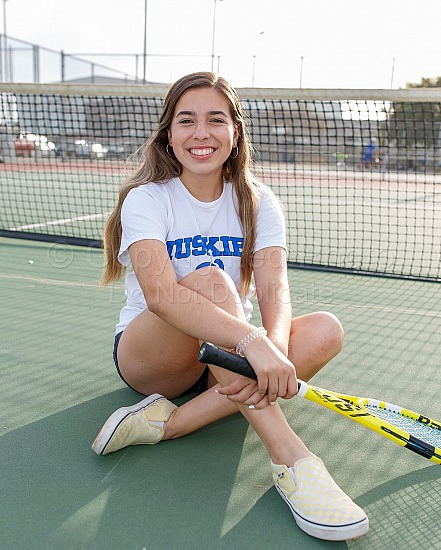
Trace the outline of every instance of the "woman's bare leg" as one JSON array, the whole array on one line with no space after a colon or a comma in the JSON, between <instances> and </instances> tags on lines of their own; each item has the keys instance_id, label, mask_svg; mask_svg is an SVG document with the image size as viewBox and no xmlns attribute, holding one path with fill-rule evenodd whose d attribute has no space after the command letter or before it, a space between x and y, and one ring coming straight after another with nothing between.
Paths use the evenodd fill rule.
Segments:
<instances>
[{"instance_id":1,"label":"woman's bare leg","mask_svg":"<svg viewBox=\"0 0 441 550\"><path fill-rule=\"evenodd\" d=\"M297 374L300 379L307 381L336 355L341 349L343 338L343 331L339 322L332 314L321 312L298 317L292 320L292 328L289 346L289 358L296 367ZM167 427L164 439L181 437L188 434L230 414L237 412L237 406L227 398L215 392L217 385L183 405L178 410ZM254 417L258 411L251 411ZM196 405L198 409L196 414Z\"/></svg>"},{"instance_id":2,"label":"woman's bare leg","mask_svg":"<svg viewBox=\"0 0 441 550\"><path fill-rule=\"evenodd\" d=\"M288 350L288 357L295 366L298 378L305 381L309 380L326 364L341 351L343 343L344 333L343 328L339 321L333 314L324 311L303 315L292 319L290 336Z\"/></svg>"},{"instance_id":3,"label":"woman's bare leg","mask_svg":"<svg viewBox=\"0 0 441 550\"><path fill-rule=\"evenodd\" d=\"M156 337L154 331L158 326L145 316L135 330L131 332L125 341L126 346L119 355L122 366L123 375L131 385L143 383L144 393L158 392L172 398L192 385L202 371L203 366L198 366L194 359L197 353L198 344L186 336L178 334L185 348L184 352L179 347L172 329L167 329L170 341L164 342L164 331ZM216 393L214 386L177 409L166 424L164 439L181 437L235 412L240 411L253 427L266 446L273 462L290 466L298 459L309 455L308 450L289 426L278 403L259 411L231 401L226 397ZM299 378L308 379L340 351L343 335L341 327L334 316L324 313L306 315L293 319L290 341L290 358L296 367ZM215 269L209 275L191 276L180 283L196 290L232 314L243 317L243 310L235 289L225 277L222 271ZM228 385L235 375L217 367L210 367L220 385ZM148 352L148 359L138 359L137 354L141 351L134 345L133 338L142 338L142 334L148 334L148 343L143 350ZM175 376L185 377L188 367L176 369L184 363L183 358L191 365L195 376L187 379L185 388L173 382ZM131 362L131 370L125 367L130 364L129 349L137 360ZM154 354L149 348L155 344Z\"/></svg>"}]
</instances>

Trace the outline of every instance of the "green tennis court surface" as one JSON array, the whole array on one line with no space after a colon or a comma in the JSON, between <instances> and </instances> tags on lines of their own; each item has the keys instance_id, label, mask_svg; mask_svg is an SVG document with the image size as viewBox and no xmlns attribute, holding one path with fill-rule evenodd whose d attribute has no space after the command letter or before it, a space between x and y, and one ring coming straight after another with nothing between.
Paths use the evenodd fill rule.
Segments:
<instances>
[{"instance_id":1,"label":"green tennis court surface","mask_svg":"<svg viewBox=\"0 0 441 550\"><path fill-rule=\"evenodd\" d=\"M337 481L370 514L371 532L359 541L330 543L310 538L298 529L289 511L272 486L267 453L241 416L231 417L180 440L130 448L99 458L89 448L106 417L120 406L138 402L139 395L125 387L114 370L111 355L114 325L124 297L122 287L101 288L98 284L103 252L87 248L0 239L0 270L2 329L0 352L3 391L0 406L0 453L2 465L0 493L0 547L7 549L88 549L168 550L332 548L426 550L439 548L439 518L441 514L441 468L318 406L297 398L282 404L291 425L317 455L322 457ZM439 419L441 415L440 391L441 307L440 286L433 283L297 270L289 270L294 314L326 309L338 315L347 331L344 351L313 380L315 384L338 391L383 398Z\"/></svg>"}]
</instances>

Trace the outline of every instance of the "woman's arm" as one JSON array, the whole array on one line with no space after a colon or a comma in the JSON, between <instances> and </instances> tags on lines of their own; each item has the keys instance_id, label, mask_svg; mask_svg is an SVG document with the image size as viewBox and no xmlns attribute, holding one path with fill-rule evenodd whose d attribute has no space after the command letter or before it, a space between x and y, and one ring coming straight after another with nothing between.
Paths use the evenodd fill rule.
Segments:
<instances>
[{"instance_id":1,"label":"woman's arm","mask_svg":"<svg viewBox=\"0 0 441 550\"><path fill-rule=\"evenodd\" d=\"M237 318L200 294L178 283L164 243L154 239L135 242L129 249L132 265L150 310L166 322L184 333L201 340L211 341L219 346L229 349L234 349L240 341L248 335L255 327L243 320ZM247 347L246 356L254 368L258 377L258 387L245 377L237 377L234 383L218 390L234 400L247 404L254 404L258 408L276 400L277 397L291 397L298 391L293 366L268 338L264 337L253 341Z\"/></svg>"},{"instance_id":2,"label":"woman's arm","mask_svg":"<svg viewBox=\"0 0 441 550\"><path fill-rule=\"evenodd\" d=\"M283 354L287 356L292 316L290 294L287 275L287 261L285 248L277 247L267 247L255 253L254 258L254 277L258 302L262 318L262 322L268 333L268 337Z\"/></svg>"},{"instance_id":3,"label":"woman's arm","mask_svg":"<svg viewBox=\"0 0 441 550\"><path fill-rule=\"evenodd\" d=\"M132 266L145 297L149 309L170 325L190 336L204 340L211 341L222 347L232 349L255 327L231 315L206 298L194 291L179 284L165 246L161 241L150 239L138 241L130 246L129 250Z\"/></svg>"},{"instance_id":4,"label":"woman's arm","mask_svg":"<svg viewBox=\"0 0 441 550\"><path fill-rule=\"evenodd\" d=\"M290 294L287 276L287 267L286 252L284 248L275 246L262 249L254 254L254 279L263 325L267 331L267 338L258 340L251 345L246 357L254 368L255 362L265 364L270 370L284 361L285 367L284 375L279 375L276 397L290 398L296 394L298 385L295 369L287 357L291 325L291 309ZM219 393L226 393L235 399L241 394L234 395L234 385L232 384L227 392L221 391ZM272 394L267 397L271 404L275 399ZM266 345L269 339L272 346Z\"/></svg>"}]
</instances>

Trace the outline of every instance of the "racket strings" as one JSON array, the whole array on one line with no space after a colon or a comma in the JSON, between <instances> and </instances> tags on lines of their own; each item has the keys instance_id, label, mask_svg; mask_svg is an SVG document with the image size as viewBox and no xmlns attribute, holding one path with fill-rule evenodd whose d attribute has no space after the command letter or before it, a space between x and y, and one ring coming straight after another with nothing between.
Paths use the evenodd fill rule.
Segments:
<instances>
[{"instance_id":1,"label":"racket strings","mask_svg":"<svg viewBox=\"0 0 441 550\"><path fill-rule=\"evenodd\" d=\"M415 419L404 416L400 413L370 405L366 407L371 413L406 432L422 441L434 446L434 447L441 448L441 430L429 426Z\"/></svg>"}]
</instances>

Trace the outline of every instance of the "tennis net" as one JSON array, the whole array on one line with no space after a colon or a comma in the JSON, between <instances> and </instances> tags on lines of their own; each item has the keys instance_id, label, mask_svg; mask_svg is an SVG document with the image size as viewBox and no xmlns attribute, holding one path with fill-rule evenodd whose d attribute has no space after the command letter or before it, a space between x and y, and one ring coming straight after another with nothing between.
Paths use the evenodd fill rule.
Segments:
<instances>
[{"instance_id":1,"label":"tennis net","mask_svg":"<svg viewBox=\"0 0 441 550\"><path fill-rule=\"evenodd\" d=\"M287 219L288 257L291 266L371 273L436 281L441 281L441 89L375 90L238 89L249 120L249 128L255 151L254 173L275 191L284 205ZM158 119L167 86L125 86L0 84L0 236L57 241L74 244L100 246L104 222L114 206L120 183L133 169L137 159L127 160L148 138Z\"/></svg>"}]
</instances>

